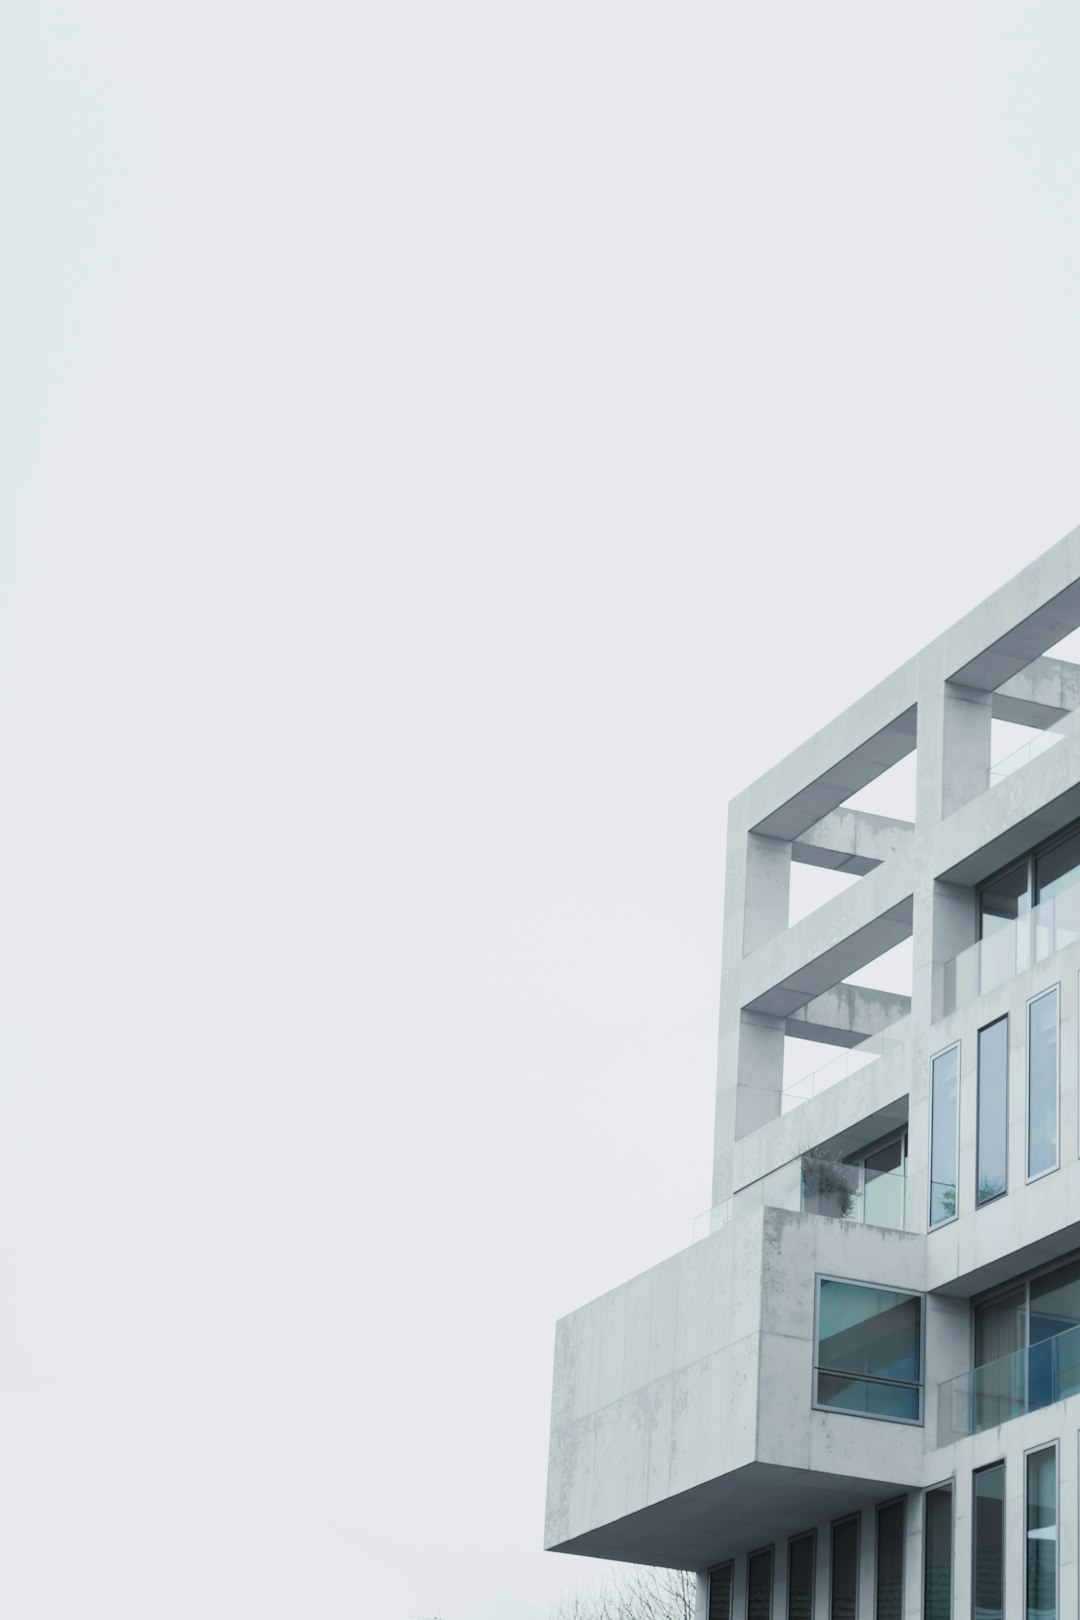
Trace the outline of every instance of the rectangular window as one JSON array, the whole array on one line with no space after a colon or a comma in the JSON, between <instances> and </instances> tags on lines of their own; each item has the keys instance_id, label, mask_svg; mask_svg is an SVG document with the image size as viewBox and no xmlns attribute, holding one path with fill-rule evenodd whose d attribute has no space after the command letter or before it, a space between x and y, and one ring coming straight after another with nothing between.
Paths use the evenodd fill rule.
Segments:
<instances>
[{"instance_id":1,"label":"rectangular window","mask_svg":"<svg viewBox=\"0 0 1080 1620\"><path fill-rule=\"evenodd\" d=\"M1007 1135L1008 1121L1007 1090L1009 1021L1007 1015L978 1032L977 1115L977 1156L976 1205L982 1205L1007 1192Z\"/></svg>"},{"instance_id":2,"label":"rectangular window","mask_svg":"<svg viewBox=\"0 0 1080 1620\"><path fill-rule=\"evenodd\" d=\"M1003 1599L1004 1573L1004 1463L1000 1462L975 1473L973 1487L973 1557L972 1580L974 1599L974 1620L1004 1620Z\"/></svg>"},{"instance_id":3,"label":"rectangular window","mask_svg":"<svg viewBox=\"0 0 1080 1620\"><path fill-rule=\"evenodd\" d=\"M859 1523L857 1515L835 1523L832 1528L832 1550L830 1580L830 1620L856 1620L858 1607Z\"/></svg>"},{"instance_id":4,"label":"rectangular window","mask_svg":"<svg viewBox=\"0 0 1080 1620\"><path fill-rule=\"evenodd\" d=\"M815 1532L810 1532L791 1540L789 1544L788 1577L787 1620L813 1620L815 1571Z\"/></svg>"},{"instance_id":5,"label":"rectangular window","mask_svg":"<svg viewBox=\"0 0 1080 1620\"><path fill-rule=\"evenodd\" d=\"M1051 1446L1027 1455L1026 1463L1026 1620L1057 1620L1057 1489L1056 1448Z\"/></svg>"},{"instance_id":6,"label":"rectangular window","mask_svg":"<svg viewBox=\"0 0 1080 1620\"><path fill-rule=\"evenodd\" d=\"M875 1606L874 1620L903 1620L903 1586L905 1539L905 1501L901 1499L881 1506L877 1509L876 1536Z\"/></svg>"},{"instance_id":7,"label":"rectangular window","mask_svg":"<svg viewBox=\"0 0 1080 1620\"><path fill-rule=\"evenodd\" d=\"M747 1620L771 1620L772 1602L773 1549L770 1547L751 1554L748 1559L747 1588Z\"/></svg>"},{"instance_id":8,"label":"rectangular window","mask_svg":"<svg viewBox=\"0 0 1080 1620\"><path fill-rule=\"evenodd\" d=\"M709 1574L709 1596L707 1620L732 1620L733 1563L728 1562L711 1570Z\"/></svg>"},{"instance_id":9,"label":"rectangular window","mask_svg":"<svg viewBox=\"0 0 1080 1620\"><path fill-rule=\"evenodd\" d=\"M955 1217L957 1213L958 1113L960 1047L958 1043L933 1059L931 1094L931 1139L930 1160L931 1180L929 1225L933 1227Z\"/></svg>"},{"instance_id":10,"label":"rectangular window","mask_svg":"<svg viewBox=\"0 0 1080 1620\"><path fill-rule=\"evenodd\" d=\"M819 1284L816 1354L816 1404L856 1414L913 1422L921 1422L921 1295L823 1278Z\"/></svg>"},{"instance_id":11,"label":"rectangular window","mask_svg":"<svg viewBox=\"0 0 1080 1620\"><path fill-rule=\"evenodd\" d=\"M950 1484L927 1492L925 1498L924 1568L924 1620L952 1620L952 1488Z\"/></svg>"},{"instance_id":12,"label":"rectangular window","mask_svg":"<svg viewBox=\"0 0 1080 1620\"><path fill-rule=\"evenodd\" d=\"M1056 1167L1058 1162L1058 988L1054 987L1028 1003L1028 1177L1032 1178Z\"/></svg>"}]
</instances>

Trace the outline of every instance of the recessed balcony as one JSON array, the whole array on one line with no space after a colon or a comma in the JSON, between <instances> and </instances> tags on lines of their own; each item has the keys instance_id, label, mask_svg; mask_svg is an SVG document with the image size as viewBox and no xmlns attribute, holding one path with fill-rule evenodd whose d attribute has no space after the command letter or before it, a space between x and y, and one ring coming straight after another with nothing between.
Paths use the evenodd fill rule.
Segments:
<instances>
[{"instance_id":1,"label":"recessed balcony","mask_svg":"<svg viewBox=\"0 0 1080 1620\"><path fill-rule=\"evenodd\" d=\"M1080 1393L1080 1327L1074 1327L973 1369L938 1386L938 1446L943 1446Z\"/></svg>"},{"instance_id":2,"label":"recessed balcony","mask_svg":"<svg viewBox=\"0 0 1080 1620\"><path fill-rule=\"evenodd\" d=\"M1003 984L1028 968L1080 939L1080 882L1080 877L1030 910L1006 922L944 965L944 1016Z\"/></svg>"},{"instance_id":3,"label":"recessed balcony","mask_svg":"<svg viewBox=\"0 0 1080 1620\"><path fill-rule=\"evenodd\" d=\"M899 1138L853 1163L814 1153L802 1155L734 1194L731 1198L695 1218L694 1241L709 1236L741 1216L763 1207L823 1216L894 1231L917 1231L914 1219L909 1220L905 1147Z\"/></svg>"}]
</instances>

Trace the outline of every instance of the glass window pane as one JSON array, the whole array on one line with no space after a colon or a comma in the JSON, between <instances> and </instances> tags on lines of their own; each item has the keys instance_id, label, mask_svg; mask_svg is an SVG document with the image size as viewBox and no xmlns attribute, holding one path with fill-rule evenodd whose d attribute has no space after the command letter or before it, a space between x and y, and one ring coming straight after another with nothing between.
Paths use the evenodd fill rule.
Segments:
<instances>
[{"instance_id":1,"label":"glass window pane","mask_svg":"<svg viewBox=\"0 0 1080 1620\"><path fill-rule=\"evenodd\" d=\"M820 1285L817 1365L828 1370L918 1382L921 1377L921 1296L878 1287L823 1279Z\"/></svg>"},{"instance_id":2,"label":"glass window pane","mask_svg":"<svg viewBox=\"0 0 1080 1620\"><path fill-rule=\"evenodd\" d=\"M959 1046L955 1046L934 1059L932 1067L931 1112L931 1173L930 1226L935 1225L957 1214L957 1119Z\"/></svg>"},{"instance_id":3,"label":"glass window pane","mask_svg":"<svg viewBox=\"0 0 1080 1620\"><path fill-rule=\"evenodd\" d=\"M859 1534L859 1519L854 1517L834 1525L832 1531L832 1551L830 1585L830 1620L856 1620L857 1607Z\"/></svg>"},{"instance_id":4,"label":"glass window pane","mask_svg":"<svg viewBox=\"0 0 1080 1620\"><path fill-rule=\"evenodd\" d=\"M1057 1057L1058 1029L1058 992L1057 987L1029 1003L1028 1052L1028 1176L1035 1176L1057 1165L1058 1066Z\"/></svg>"},{"instance_id":5,"label":"glass window pane","mask_svg":"<svg viewBox=\"0 0 1080 1620\"><path fill-rule=\"evenodd\" d=\"M1025 860L986 886L980 893L980 938L987 939L1029 909L1028 888L1028 864Z\"/></svg>"},{"instance_id":6,"label":"glass window pane","mask_svg":"<svg viewBox=\"0 0 1080 1620\"><path fill-rule=\"evenodd\" d=\"M1056 1452L1053 1446L1027 1456L1026 1524L1026 1620L1056 1620L1057 1612L1056 1578L1057 1570Z\"/></svg>"},{"instance_id":7,"label":"glass window pane","mask_svg":"<svg viewBox=\"0 0 1080 1620\"><path fill-rule=\"evenodd\" d=\"M772 1566L773 1556L772 1547L750 1555L748 1562L747 1591L747 1620L771 1620L772 1594Z\"/></svg>"},{"instance_id":8,"label":"glass window pane","mask_svg":"<svg viewBox=\"0 0 1080 1620\"><path fill-rule=\"evenodd\" d=\"M924 1572L924 1620L952 1620L952 1487L942 1487L926 1493L925 1501Z\"/></svg>"},{"instance_id":9,"label":"glass window pane","mask_svg":"<svg viewBox=\"0 0 1080 1620\"><path fill-rule=\"evenodd\" d=\"M1007 1082L1009 1021L1007 1015L980 1031L978 1037L977 1158L977 1206L990 1201L1007 1190Z\"/></svg>"},{"instance_id":10,"label":"glass window pane","mask_svg":"<svg viewBox=\"0 0 1080 1620\"><path fill-rule=\"evenodd\" d=\"M813 1620L815 1559L815 1534L811 1532L791 1541L789 1547L787 1620Z\"/></svg>"},{"instance_id":11,"label":"glass window pane","mask_svg":"<svg viewBox=\"0 0 1080 1620\"><path fill-rule=\"evenodd\" d=\"M853 1378L848 1375L819 1370L817 1384L817 1404L866 1415L910 1422L919 1422L921 1417L921 1388L917 1385L882 1382L876 1380Z\"/></svg>"},{"instance_id":12,"label":"glass window pane","mask_svg":"<svg viewBox=\"0 0 1080 1620\"><path fill-rule=\"evenodd\" d=\"M1080 830L1038 857L1036 864L1036 890L1037 904L1042 902L1080 880Z\"/></svg>"},{"instance_id":13,"label":"glass window pane","mask_svg":"<svg viewBox=\"0 0 1080 1620\"><path fill-rule=\"evenodd\" d=\"M711 1571L709 1577L709 1603L707 1620L732 1620L733 1564L729 1562Z\"/></svg>"},{"instance_id":14,"label":"glass window pane","mask_svg":"<svg viewBox=\"0 0 1080 1620\"><path fill-rule=\"evenodd\" d=\"M1004 1465L1000 1463L974 1474L973 1569L974 1620L1004 1620L1003 1601L1004 1541L1003 1508Z\"/></svg>"},{"instance_id":15,"label":"glass window pane","mask_svg":"<svg viewBox=\"0 0 1080 1620\"><path fill-rule=\"evenodd\" d=\"M975 1365L979 1367L1013 1354L1025 1348L1027 1342L1026 1329L1027 1289L1022 1285L975 1307Z\"/></svg>"},{"instance_id":16,"label":"glass window pane","mask_svg":"<svg viewBox=\"0 0 1080 1620\"><path fill-rule=\"evenodd\" d=\"M1035 1344L1080 1325L1080 1261L1073 1261L1032 1280L1030 1286L1030 1343Z\"/></svg>"},{"instance_id":17,"label":"glass window pane","mask_svg":"<svg viewBox=\"0 0 1080 1620\"><path fill-rule=\"evenodd\" d=\"M877 1514L877 1534L874 1620L903 1620L903 1581L905 1538L905 1502L901 1500L879 1507Z\"/></svg>"},{"instance_id":18,"label":"glass window pane","mask_svg":"<svg viewBox=\"0 0 1080 1620\"><path fill-rule=\"evenodd\" d=\"M883 1226L895 1230L903 1230L905 1225L905 1209L906 1165L905 1138L899 1137L865 1157L863 1161L864 1176L863 1219L865 1224Z\"/></svg>"}]
</instances>

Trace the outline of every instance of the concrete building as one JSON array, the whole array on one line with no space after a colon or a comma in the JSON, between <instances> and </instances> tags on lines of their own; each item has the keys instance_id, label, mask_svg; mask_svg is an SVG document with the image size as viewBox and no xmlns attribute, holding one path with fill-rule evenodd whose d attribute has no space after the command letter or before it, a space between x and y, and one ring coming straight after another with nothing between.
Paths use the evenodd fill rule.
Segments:
<instances>
[{"instance_id":1,"label":"concrete building","mask_svg":"<svg viewBox=\"0 0 1080 1620\"><path fill-rule=\"evenodd\" d=\"M564 1318L557 1327L545 1545L555 1550L697 1571L699 1620L1050 1620L1077 1620L1080 1452L1080 1124L1077 1015L1080 986L1080 666L1061 658L1057 645L1080 624L1080 529L1072 533L739 796L730 807L712 1209L691 1247ZM793 864L830 868L854 881L800 920L788 923ZM851 804L913 754L915 818L872 813ZM842 1049L820 1072L785 1088L785 1052L796 1039ZM902 991L871 988L873 962L909 940L910 981ZM992 765L1000 721L1034 728L1019 754Z\"/></svg>"}]
</instances>

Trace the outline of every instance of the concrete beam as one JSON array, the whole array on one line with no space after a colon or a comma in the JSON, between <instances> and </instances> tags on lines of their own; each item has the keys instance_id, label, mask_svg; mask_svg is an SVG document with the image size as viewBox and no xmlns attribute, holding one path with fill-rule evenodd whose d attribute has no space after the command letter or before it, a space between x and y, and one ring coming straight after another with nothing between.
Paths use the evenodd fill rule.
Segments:
<instances>
[{"instance_id":1,"label":"concrete beam","mask_svg":"<svg viewBox=\"0 0 1080 1620\"><path fill-rule=\"evenodd\" d=\"M1005 632L948 677L961 684L986 691L994 691L1020 672L1080 624L1080 579L1075 578L1064 588L1045 600L1032 612L1008 628ZM1025 583L1030 581L1033 569L1025 572Z\"/></svg>"},{"instance_id":2,"label":"concrete beam","mask_svg":"<svg viewBox=\"0 0 1080 1620\"><path fill-rule=\"evenodd\" d=\"M1007 681L992 695L993 718L1046 729L1080 707L1080 666L1065 661L1040 657Z\"/></svg>"},{"instance_id":3,"label":"concrete beam","mask_svg":"<svg viewBox=\"0 0 1080 1620\"><path fill-rule=\"evenodd\" d=\"M1080 710L1061 723L1062 742L1042 753L935 829L930 861L938 880L971 887L1080 817ZM849 892L857 893L862 883Z\"/></svg>"},{"instance_id":4,"label":"concrete beam","mask_svg":"<svg viewBox=\"0 0 1080 1620\"><path fill-rule=\"evenodd\" d=\"M864 875L888 858L909 847L914 828L911 823L849 809L837 809L805 830L791 847L791 859L798 862L860 876Z\"/></svg>"},{"instance_id":5,"label":"concrete beam","mask_svg":"<svg viewBox=\"0 0 1080 1620\"><path fill-rule=\"evenodd\" d=\"M846 978L909 935L912 927L915 863L913 857L900 855L882 865L788 929L785 933L747 958L739 967L739 1005L746 1010L759 1011L783 1018ZM1060 744L1047 758L1062 750Z\"/></svg>"},{"instance_id":6,"label":"concrete beam","mask_svg":"<svg viewBox=\"0 0 1080 1620\"><path fill-rule=\"evenodd\" d=\"M876 990L854 984L840 983L790 1014L785 1021L785 1034L790 1037L852 1048L911 1014L911 996Z\"/></svg>"},{"instance_id":7,"label":"concrete beam","mask_svg":"<svg viewBox=\"0 0 1080 1620\"><path fill-rule=\"evenodd\" d=\"M757 822L751 831L785 839L795 839L807 829L912 751L916 745L916 707L911 705L803 786L779 807Z\"/></svg>"}]
</instances>

